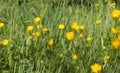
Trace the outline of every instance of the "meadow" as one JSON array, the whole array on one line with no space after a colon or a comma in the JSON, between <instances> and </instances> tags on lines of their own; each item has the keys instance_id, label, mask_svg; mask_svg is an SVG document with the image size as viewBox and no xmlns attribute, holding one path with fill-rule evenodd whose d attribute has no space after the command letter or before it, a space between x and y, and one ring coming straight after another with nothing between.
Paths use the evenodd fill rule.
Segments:
<instances>
[{"instance_id":1,"label":"meadow","mask_svg":"<svg viewBox=\"0 0 120 73\"><path fill-rule=\"evenodd\" d=\"M83 4L81 1L81 4L72 3L70 4L63 1L64 2L54 2L54 0L31 0L27 2L23 0L23 2L18 2L21 0L0 0L0 73L120 73L120 9L119 4L116 3L110 0L96 0L96 2L88 4L89 5ZM68 1L70 0L65 0Z\"/></svg>"}]
</instances>

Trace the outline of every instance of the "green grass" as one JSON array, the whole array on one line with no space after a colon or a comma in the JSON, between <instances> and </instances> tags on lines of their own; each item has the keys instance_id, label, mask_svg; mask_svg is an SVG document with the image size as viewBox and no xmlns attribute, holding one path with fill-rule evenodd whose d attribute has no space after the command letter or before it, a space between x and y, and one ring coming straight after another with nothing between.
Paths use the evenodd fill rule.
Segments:
<instances>
[{"instance_id":1,"label":"green grass","mask_svg":"<svg viewBox=\"0 0 120 73\"><path fill-rule=\"evenodd\" d=\"M44 4L42 0L32 0L27 3L24 3L20 5L12 0L7 1L1 0L0 5L0 22L4 22L5 25L4 28L0 29L0 73L92 73L90 67L95 63L102 65L102 69L101 73L119 73L120 69L120 50L114 50L114 49L111 44L111 40L117 36L111 33L111 28L115 27L115 22L110 16L111 11L115 9L111 7L106 4L99 2L100 6L96 8L94 4L90 6L84 6L74 5L70 6L63 3L63 4L56 5L53 9L53 4L48 2L44 2ZM34 26L33 34L34 33L39 30L41 34L39 39L34 37L32 40L28 39L29 34L30 34L27 30L27 26L31 25ZM35 21L34 20L35 17L40 17L42 20L39 22L41 23L43 28L48 28L49 32L45 34L43 33L42 29L37 30ZM80 25L81 25L85 26L85 30L83 32L77 31L71 29L71 25L73 22L77 22L79 26ZM75 33L74 40L71 42L66 39L66 33L70 31L72 31ZM6 46L2 46L2 41L4 39L8 39L10 43ZM49 46L48 42L50 38L54 38L54 42L53 46ZM61 24L61 23L65 25L65 29L61 31L59 30L58 25ZM106 62L108 63L104 63L103 58L106 55L110 56L110 59ZM92 41L87 43L86 39L88 35L92 37ZM78 58L77 60L73 60L72 57L73 54L77 54ZM95 23L98 18L102 21L100 25L96 25L96 23ZM80 32L81 33L83 34L83 38L81 40L79 37ZM65 56L61 59L59 55L62 53ZM106 46L106 49L104 49L104 46Z\"/></svg>"}]
</instances>

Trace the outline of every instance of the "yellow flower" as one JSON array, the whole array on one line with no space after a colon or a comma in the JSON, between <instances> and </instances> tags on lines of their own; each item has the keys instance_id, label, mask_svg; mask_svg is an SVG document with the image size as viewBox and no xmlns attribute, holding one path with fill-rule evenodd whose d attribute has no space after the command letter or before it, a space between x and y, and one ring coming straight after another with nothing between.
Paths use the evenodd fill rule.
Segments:
<instances>
[{"instance_id":1,"label":"yellow flower","mask_svg":"<svg viewBox=\"0 0 120 73\"><path fill-rule=\"evenodd\" d=\"M44 33L48 32L48 30L49 29L45 28L43 30Z\"/></svg>"},{"instance_id":2,"label":"yellow flower","mask_svg":"<svg viewBox=\"0 0 120 73\"><path fill-rule=\"evenodd\" d=\"M67 32L66 34L66 38L70 41L72 41L74 38L74 33L72 32Z\"/></svg>"},{"instance_id":3,"label":"yellow flower","mask_svg":"<svg viewBox=\"0 0 120 73\"><path fill-rule=\"evenodd\" d=\"M65 28L64 24L59 24L59 29L61 30Z\"/></svg>"},{"instance_id":4,"label":"yellow flower","mask_svg":"<svg viewBox=\"0 0 120 73\"><path fill-rule=\"evenodd\" d=\"M112 28L111 31L113 34L117 34L119 30L118 28Z\"/></svg>"},{"instance_id":5,"label":"yellow flower","mask_svg":"<svg viewBox=\"0 0 120 73\"><path fill-rule=\"evenodd\" d=\"M110 3L112 2L108 1L108 5L112 4Z\"/></svg>"},{"instance_id":6,"label":"yellow flower","mask_svg":"<svg viewBox=\"0 0 120 73\"><path fill-rule=\"evenodd\" d=\"M83 36L82 32L80 35L79 33L79 37L82 38Z\"/></svg>"},{"instance_id":7,"label":"yellow flower","mask_svg":"<svg viewBox=\"0 0 120 73\"><path fill-rule=\"evenodd\" d=\"M120 17L118 20L120 21Z\"/></svg>"},{"instance_id":8,"label":"yellow flower","mask_svg":"<svg viewBox=\"0 0 120 73\"><path fill-rule=\"evenodd\" d=\"M87 38L88 43L89 42L93 39L89 36Z\"/></svg>"},{"instance_id":9,"label":"yellow flower","mask_svg":"<svg viewBox=\"0 0 120 73\"><path fill-rule=\"evenodd\" d=\"M52 39L49 40L49 44L51 47L54 43L54 40Z\"/></svg>"},{"instance_id":10,"label":"yellow flower","mask_svg":"<svg viewBox=\"0 0 120 73\"><path fill-rule=\"evenodd\" d=\"M115 2L114 2L109 5L114 8L115 8L116 4Z\"/></svg>"},{"instance_id":11,"label":"yellow flower","mask_svg":"<svg viewBox=\"0 0 120 73\"><path fill-rule=\"evenodd\" d=\"M29 34L28 38L31 39L34 37L30 35Z\"/></svg>"},{"instance_id":12,"label":"yellow flower","mask_svg":"<svg viewBox=\"0 0 120 73\"><path fill-rule=\"evenodd\" d=\"M39 17L35 17L34 19L34 23L35 21L36 23L40 21L40 18Z\"/></svg>"},{"instance_id":13,"label":"yellow flower","mask_svg":"<svg viewBox=\"0 0 120 73\"><path fill-rule=\"evenodd\" d=\"M111 56L104 56L103 59L105 63L110 57Z\"/></svg>"},{"instance_id":14,"label":"yellow flower","mask_svg":"<svg viewBox=\"0 0 120 73\"><path fill-rule=\"evenodd\" d=\"M80 31L82 31L86 28L82 25L79 26Z\"/></svg>"},{"instance_id":15,"label":"yellow flower","mask_svg":"<svg viewBox=\"0 0 120 73\"><path fill-rule=\"evenodd\" d=\"M8 45L9 41L6 39L5 38L2 42L3 47L4 46Z\"/></svg>"},{"instance_id":16,"label":"yellow flower","mask_svg":"<svg viewBox=\"0 0 120 73\"><path fill-rule=\"evenodd\" d=\"M41 29L42 27L42 25L41 24L37 24L37 29Z\"/></svg>"},{"instance_id":17,"label":"yellow flower","mask_svg":"<svg viewBox=\"0 0 120 73\"><path fill-rule=\"evenodd\" d=\"M120 35L119 33L118 38L120 41Z\"/></svg>"},{"instance_id":18,"label":"yellow flower","mask_svg":"<svg viewBox=\"0 0 120 73\"><path fill-rule=\"evenodd\" d=\"M115 8L115 6L111 6L114 8Z\"/></svg>"},{"instance_id":19,"label":"yellow flower","mask_svg":"<svg viewBox=\"0 0 120 73\"><path fill-rule=\"evenodd\" d=\"M96 7L99 7L99 4L95 4Z\"/></svg>"},{"instance_id":20,"label":"yellow flower","mask_svg":"<svg viewBox=\"0 0 120 73\"><path fill-rule=\"evenodd\" d=\"M60 53L59 57L60 56L61 59L63 57L63 53Z\"/></svg>"},{"instance_id":21,"label":"yellow flower","mask_svg":"<svg viewBox=\"0 0 120 73\"><path fill-rule=\"evenodd\" d=\"M120 40L118 38L114 38L116 39L113 39L111 43L114 48L115 49L119 49L120 47Z\"/></svg>"},{"instance_id":22,"label":"yellow flower","mask_svg":"<svg viewBox=\"0 0 120 73\"><path fill-rule=\"evenodd\" d=\"M79 27L77 22L73 22L71 26L71 28L75 30L79 30Z\"/></svg>"},{"instance_id":23,"label":"yellow flower","mask_svg":"<svg viewBox=\"0 0 120 73\"><path fill-rule=\"evenodd\" d=\"M72 58L73 60L77 60L78 58L79 57L75 54L73 54Z\"/></svg>"},{"instance_id":24,"label":"yellow flower","mask_svg":"<svg viewBox=\"0 0 120 73\"><path fill-rule=\"evenodd\" d=\"M102 67L100 64L94 63L96 64L94 64L91 66L92 72L97 73L99 73L101 71Z\"/></svg>"},{"instance_id":25,"label":"yellow flower","mask_svg":"<svg viewBox=\"0 0 120 73\"><path fill-rule=\"evenodd\" d=\"M40 37L40 32L36 32L35 34L37 38Z\"/></svg>"},{"instance_id":26,"label":"yellow flower","mask_svg":"<svg viewBox=\"0 0 120 73\"><path fill-rule=\"evenodd\" d=\"M4 27L4 23L1 23L0 21L0 29Z\"/></svg>"},{"instance_id":27,"label":"yellow flower","mask_svg":"<svg viewBox=\"0 0 120 73\"><path fill-rule=\"evenodd\" d=\"M101 24L101 20L96 20L96 24L99 25Z\"/></svg>"},{"instance_id":28,"label":"yellow flower","mask_svg":"<svg viewBox=\"0 0 120 73\"><path fill-rule=\"evenodd\" d=\"M33 26L28 26L27 29L28 31L32 31L33 30Z\"/></svg>"},{"instance_id":29,"label":"yellow flower","mask_svg":"<svg viewBox=\"0 0 120 73\"><path fill-rule=\"evenodd\" d=\"M112 10L111 17L114 19L119 19L120 17L120 10L114 10L113 12Z\"/></svg>"}]
</instances>

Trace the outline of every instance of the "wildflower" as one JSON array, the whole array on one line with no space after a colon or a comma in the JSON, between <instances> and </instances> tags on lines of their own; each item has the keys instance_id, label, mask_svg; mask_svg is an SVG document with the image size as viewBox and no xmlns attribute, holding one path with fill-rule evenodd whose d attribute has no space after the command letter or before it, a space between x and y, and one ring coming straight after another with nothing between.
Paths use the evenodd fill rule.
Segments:
<instances>
[{"instance_id":1,"label":"wildflower","mask_svg":"<svg viewBox=\"0 0 120 73\"><path fill-rule=\"evenodd\" d=\"M37 38L40 37L40 32L36 32L35 34Z\"/></svg>"},{"instance_id":2,"label":"wildflower","mask_svg":"<svg viewBox=\"0 0 120 73\"><path fill-rule=\"evenodd\" d=\"M115 8L116 4L115 2L114 2L109 5L114 8Z\"/></svg>"},{"instance_id":3,"label":"wildflower","mask_svg":"<svg viewBox=\"0 0 120 73\"><path fill-rule=\"evenodd\" d=\"M95 4L96 7L99 7L99 4Z\"/></svg>"},{"instance_id":4,"label":"wildflower","mask_svg":"<svg viewBox=\"0 0 120 73\"><path fill-rule=\"evenodd\" d=\"M111 31L113 34L117 34L119 30L118 28L112 28Z\"/></svg>"},{"instance_id":5,"label":"wildflower","mask_svg":"<svg viewBox=\"0 0 120 73\"><path fill-rule=\"evenodd\" d=\"M74 38L74 33L72 32L67 32L66 34L66 38L70 41L72 41Z\"/></svg>"},{"instance_id":6,"label":"wildflower","mask_svg":"<svg viewBox=\"0 0 120 73\"><path fill-rule=\"evenodd\" d=\"M60 53L59 57L60 56L61 59L63 57L63 53Z\"/></svg>"},{"instance_id":7,"label":"wildflower","mask_svg":"<svg viewBox=\"0 0 120 73\"><path fill-rule=\"evenodd\" d=\"M4 27L4 23L1 23L0 21L0 29Z\"/></svg>"},{"instance_id":8,"label":"wildflower","mask_svg":"<svg viewBox=\"0 0 120 73\"><path fill-rule=\"evenodd\" d=\"M28 38L31 39L34 37L30 35L29 34Z\"/></svg>"},{"instance_id":9,"label":"wildflower","mask_svg":"<svg viewBox=\"0 0 120 73\"><path fill-rule=\"evenodd\" d=\"M91 66L92 72L97 73L99 73L101 71L102 67L100 64L94 63L96 64L94 64Z\"/></svg>"},{"instance_id":10,"label":"wildflower","mask_svg":"<svg viewBox=\"0 0 120 73\"><path fill-rule=\"evenodd\" d=\"M108 1L108 5L112 4L110 3L112 2Z\"/></svg>"},{"instance_id":11,"label":"wildflower","mask_svg":"<svg viewBox=\"0 0 120 73\"><path fill-rule=\"evenodd\" d=\"M79 33L79 38L82 38L83 36L82 32L80 35Z\"/></svg>"},{"instance_id":12,"label":"wildflower","mask_svg":"<svg viewBox=\"0 0 120 73\"><path fill-rule=\"evenodd\" d=\"M75 54L73 54L72 58L73 60L77 60L78 56Z\"/></svg>"},{"instance_id":13,"label":"wildflower","mask_svg":"<svg viewBox=\"0 0 120 73\"><path fill-rule=\"evenodd\" d=\"M105 63L110 57L111 56L104 56L103 59Z\"/></svg>"},{"instance_id":14,"label":"wildflower","mask_svg":"<svg viewBox=\"0 0 120 73\"><path fill-rule=\"evenodd\" d=\"M71 28L75 30L79 30L79 27L77 22L73 22L71 26Z\"/></svg>"},{"instance_id":15,"label":"wildflower","mask_svg":"<svg viewBox=\"0 0 120 73\"><path fill-rule=\"evenodd\" d=\"M40 20L40 18L39 17L35 17L34 20L34 22L38 23Z\"/></svg>"},{"instance_id":16,"label":"wildflower","mask_svg":"<svg viewBox=\"0 0 120 73\"><path fill-rule=\"evenodd\" d=\"M5 38L2 42L3 47L4 46L8 45L9 41L6 39Z\"/></svg>"},{"instance_id":17,"label":"wildflower","mask_svg":"<svg viewBox=\"0 0 120 73\"><path fill-rule=\"evenodd\" d=\"M117 20L118 19L120 18L120 10L114 10L113 12L112 10L111 16L112 18Z\"/></svg>"},{"instance_id":18,"label":"wildflower","mask_svg":"<svg viewBox=\"0 0 120 73\"><path fill-rule=\"evenodd\" d=\"M116 39L113 39L111 43L114 48L115 49L119 49L120 45L120 40L118 38L114 38Z\"/></svg>"},{"instance_id":19,"label":"wildflower","mask_svg":"<svg viewBox=\"0 0 120 73\"><path fill-rule=\"evenodd\" d=\"M28 26L27 29L28 31L32 31L33 30L33 26Z\"/></svg>"},{"instance_id":20,"label":"wildflower","mask_svg":"<svg viewBox=\"0 0 120 73\"><path fill-rule=\"evenodd\" d=\"M80 31L82 31L86 28L82 25L79 26Z\"/></svg>"},{"instance_id":21,"label":"wildflower","mask_svg":"<svg viewBox=\"0 0 120 73\"><path fill-rule=\"evenodd\" d=\"M37 24L37 29L41 29L42 28L42 24Z\"/></svg>"},{"instance_id":22,"label":"wildflower","mask_svg":"<svg viewBox=\"0 0 120 73\"><path fill-rule=\"evenodd\" d=\"M112 7L115 8L114 4Z\"/></svg>"},{"instance_id":23,"label":"wildflower","mask_svg":"<svg viewBox=\"0 0 120 73\"><path fill-rule=\"evenodd\" d=\"M49 40L49 44L51 47L54 43L54 40L52 39Z\"/></svg>"},{"instance_id":24,"label":"wildflower","mask_svg":"<svg viewBox=\"0 0 120 73\"><path fill-rule=\"evenodd\" d=\"M120 35L119 33L118 38L120 41Z\"/></svg>"},{"instance_id":25,"label":"wildflower","mask_svg":"<svg viewBox=\"0 0 120 73\"><path fill-rule=\"evenodd\" d=\"M101 24L101 20L96 20L96 24L99 25Z\"/></svg>"},{"instance_id":26,"label":"wildflower","mask_svg":"<svg viewBox=\"0 0 120 73\"><path fill-rule=\"evenodd\" d=\"M61 30L65 28L64 24L59 24L59 29Z\"/></svg>"},{"instance_id":27,"label":"wildflower","mask_svg":"<svg viewBox=\"0 0 120 73\"><path fill-rule=\"evenodd\" d=\"M89 42L93 39L89 36L87 38L88 43Z\"/></svg>"},{"instance_id":28,"label":"wildflower","mask_svg":"<svg viewBox=\"0 0 120 73\"><path fill-rule=\"evenodd\" d=\"M43 30L44 33L48 32L48 30L49 29L45 28Z\"/></svg>"}]
</instances>

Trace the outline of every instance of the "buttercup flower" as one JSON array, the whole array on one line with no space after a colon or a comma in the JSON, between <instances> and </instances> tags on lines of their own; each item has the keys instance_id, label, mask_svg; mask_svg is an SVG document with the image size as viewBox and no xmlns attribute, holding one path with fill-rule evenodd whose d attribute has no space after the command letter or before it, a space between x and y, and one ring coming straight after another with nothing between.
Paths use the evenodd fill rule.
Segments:
<instances>
[{"instance_id":1,"label":"buttercup flower","mask_svg":"<svg viewBox=\"0 0 120 73\"><path fill-rule=\"evenodd\" d=\"M30 35L29 34L28 38L31 39L34 37Z\"/></svg>"},{"instance_id":2,"label":"buttercup flower","mask_svg":"<svg viewBox=\"0 0 120 73\"><path fill-rule=\"evenodd\" d=\"M52 39L49 40L49 44L51 47L54 43L54 40Z\"/></svg>"},{"instance_id":3,"label":"buttercup flower","mask_svg":"<svg viewBox=\"0 0 120 73\"><path fill-rule=\"evenodd\" d=\"M43 31L44 33L48 32L48 28L44 28Z\"/></svg>"},{"instance_id":4,"label":"buttercup flower","mask_svg":"<svg viewBox=\"0 0 120 73\"><path fill-rule=\"evenodd\" d=\"M36 23L40 21L40 18L39 17L35 17L34 19L34 23L35 21Z\"/></svg>"},{"instance_id":5,"label":"buttercup flower","mask_svg":"<svg viewBox=\"0 0 120 73\"><path fill-rule=\"evenodd\" d=\"M41 29L42 28L42 24L37 24L37 29Z\"/></svg>"},{"instance_id":6,"label":"buttercup flower","mask_svg":"<svg viewBox=\"0 0 120 73\"><path fill-rule=\"evenodd\" d=\"M88 43L89 42L93 39L89 36L87 38Z\"/></svg>"},{"instance_id":7,"label":"buttercup flower","mask_svg":"<svg viewBox=\"0 0 120 73\"><path fill-rule=\"evenodd\" d=\"M40 37L40 32L36 32L35 34L37 38Z\"/></svg>"},{"instance_id":8,"label":"buttercup flower","mask_svg":"<svg viewBox=\"0 0 120 73\"><path fill-rule=\"evenodd\" d=\"M108 5L112 4L110 3L112 2L108 1Z\"/></svg>"},{"instance_id":9,"label":"buttercup flower","mask_svg":"<svg viewBox=\"0 0 120 73\"><path fill-rule=\"evenodd\" d=\"M119 30L118 28L112 28L111 31L113 34L117 34Z\"/></svg>"},{"instance_id":10,"label":"buttercup flower","mask_svg":"<svg viewBox=\"0 0 120 73\"><path fill-rule=\"evenodd\" d=\"M104 59L104 63L105 62L111 57L109 56L104 56L103 61Z\"/></svg>"},{"instance_id":11,"label":"buttercup flower","mask_svg":"<svg viewBox=\"0 0 120 73\"><path fill-rule=\"evenodd\" d=\"M95 4L96 7L99 7L99 4Z\"/></svg>"},{"instance_id":12,"label":"buttercup flower","mask_svg":"<svg viewBox=\"0 0 120 73\"><path fill-rule=\"evenodd\" d=\"M118 38L114 38L116 39L113 39L111 43L114 48L115 49L119 49L120 47L120 40Z\"/></svg>"},{"instance_id":13,"label":"buttercup flower","mask_svg":"<svg viewBox=\"0 0 120 73\"><path fill-rule=\"evenodd\" d=\"M120 35L119 33L118 38L120 41Z\"/></svg>"},{"instance_id":14,"label":"buttercup flower","mask_svg":"<svg viewBox=\"0 0 120 73\"><path fill-rule=\"evenodd\" d=\"M86 28L82 25L79 26L80 31L82 31Z\"/></svg>"},{"instance_id":15,"label":"buttercup flower","mask_svg":"<svg viewBox=\"0 0 120 73\"><path fill-rule=\"evenodd\" d=\"M96 24L99 25L101 24L101 20L96 20Z\"/></svg>"},{"instance_id":16,"label":"buttercup flower","mask_svg":"<svg viewBox=\"0 0 120 73\"><path fill-rule=\"evenodd\" d=\"M92 72L95 73L99 73L101 71L102 67L100 64L95 63L95 65L94 63L91 67Z\"/></svg>"},{"instance_id":17,"label":"buttercup flower","mask_svg":"<svg viewBox=\"0 0 120 73\"><path fill-rule=\"evenodd\" d=\"M83 36L82 32L80 35L79 33L79 37L82 38Z\"/></svg>"},{"instance_id":18,"label":"buttercup flower","mask_svg":"<svg viewBox=\"0 0 120 73\"><path fill-rule=\"evenodd\" d=\"M4 27L4 23L0 22L0 29Z\"/></svg>"},{"instance_id":19,"label":"buttercup flower","mask_svg":"<svg viewBox=\"0 0 120 73\"><path fill-rule=\"evenodd\" d=\"M112 18L117 20L118 19L120 18L120 10L113 10L111 14L111 16Z\"/></svg>"},{"instance_id":20,"label":"buttercup flower","mask_svg":"<svg viewBox=\"0 0 120 73\"><path fill-rule=\"evenodd\" d=\"M73 22L71 26L71 28L75 30L79 30L79 27L77 22Z\"/></svg>"},{"instance_id":21,"label":"buttercup flower","mask_svg":"<svg viewBox=\"0 0 120 73\"><path fill-rule=\"evenodd\" d=\"M2 42L3 47L4 46L8 45L9 41L6 39L5 38Z\"/></svg>"},{"instance_id":22,"label":"buttercup flower","mask_svg":"<svg viewBox=\"0 0 120 73\"><path fill-rule=\"evenodd\" d=\"M72 58L73 60L77 60L78 56L75 54L73 54Z\"/></svg>"},{"instance_id":23,"label":"buttercup flower","mask_svg":"<svg viewBox=\"0 0 120 73\"><path fill-rule=\"evenodd\" d=\"M59 24L59 29L61 30L65 28L64 24Z\"/></svg>"},{"instance_id":24,"label":"buttercup flower","mask_svg":"<svg viewBox=\"0 0 120 73\"><path fill-rule=\"evenodd\" d=\"M114 8L115 8L116 4L115 2L114 2L109 5Z\"/></svg>"},{"instance_id":25,"label":"buttercup flower","mask_svg":"<svg viewBox=\"0 0 120 73\"><path fill-rule=\"evenodd\" d=\"M67 32L66 34L66 38L70 41L72 41L74 38L74 33L72 32Z\"/></svg>"},{"instance_id":26,"label":"buttercup flower","mask_svg":"<svg viewBox=\"0 0 120 73\"><path fill-rule=\"evenodd\" d=\"M28 26L27 29L28 31L32 31L33 30L33 26Z\"/></svg>"}]
</instances>

